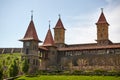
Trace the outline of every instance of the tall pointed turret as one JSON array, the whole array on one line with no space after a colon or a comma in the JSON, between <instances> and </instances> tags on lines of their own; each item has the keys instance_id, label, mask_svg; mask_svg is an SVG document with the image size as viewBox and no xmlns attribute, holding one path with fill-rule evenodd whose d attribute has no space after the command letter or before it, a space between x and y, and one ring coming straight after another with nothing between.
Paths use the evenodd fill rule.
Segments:
<instances>
[{"instance_id":1,"label":"tall pointed turret","mask_svg":"<svg viewBox=\"0 0 120 80\"><path fill-rule=\"evenodd\" d=\"M96 24L97 26L97 40L98 44L106 45L107 44L111 43L110 39L109 41L108 27L109 25L105 17L103 12L103 8L101 8L101 14Z\"/></svg>"},{"instance_id":2,"label":"tall pointed turret","mask_svg":"<svg viewBox=\"0 0 120 80\"><path fill-rule=\"evenodd\" d=\"M103 12L103 8L101 8L101 14L96 24L96 25L103 24L107 24L109 27L109 25L105 17Z\"/></svg>"},{"instance_id":3,"label":"tall pointed turret","mask_svg":"<svg viewBox=\"0 0 120 80\"><path fill-rule=\"evenodd\" d=\"M27 30L23 39L19 40L23 42L23 51L22 60L23 58L26 59L29 65L29 71L27 72L31 73L38 69L39 65L39 61L38 50L38 43L41 42L38 38L36 30L34 25L33 18L33 14L32 12L31 19L31 20Z\"/></svg>"},{"instance_id":4,"label":"tall pointed turret","mask_svg":"<svg viewBox=\"0 0 120 80\"><path fill-rule=\"evenodd\" d=\"M54 29L64 29L65 31L65 29L61 20L61 18L59 14L59 18L56 25Z\"/></svg>"},{"instance_id":5,"label":"tall pointed turret","mask_svg":"<svg viewBox=\"0 0 120 80\"><path fill-rule=\"evenodd\" d=\"M19 40L22 41L28 41L32 40L36 41L41 42L38 37L34 24L33 19L33 13L31 16L31 20L27 30L23 39Z\"/></svg>"},{"instance_id":6,"label":"tall pointed turret","mask_svg":"<svg viewBox=\"0 0 120 80\"><path fill-rule=\"evenodd\" d=\"M57 48L54 43L54 42L50 28L50 21L49 24L49 28L46 36L44 42L42 46L47 48L48 50L48 52L42 54L48 55L47 56L48 60L43 60L47 62L48 63L44 66L48 67L52 66L56 66L57 62L57 49L55 48Z\"/></svg>"},{"instance_id":7,"label":"tall pointed turret","mask_svg":"<svg viewBox=\"0 0 120 80\"><path fill-rule=\"evenodd\" d=\"M54 39L55 43L57 46L62 47L65 43L65 30L67 29L65 29L61 20L61 18L59 14L59 18L55 26L54 31Z\"/></svg>"},{"instance_id":8,"label":"tall pointed turret","mask_svg":"<svg viewBox=\"0 0 120 80\"><path fill-rule=\"evenodd\" d=\"M43 45L44 46L54 46L54 42L52 34L50 29L50 25L49 23L49 28L45 39Z\"/></svg>"}]
</instances>

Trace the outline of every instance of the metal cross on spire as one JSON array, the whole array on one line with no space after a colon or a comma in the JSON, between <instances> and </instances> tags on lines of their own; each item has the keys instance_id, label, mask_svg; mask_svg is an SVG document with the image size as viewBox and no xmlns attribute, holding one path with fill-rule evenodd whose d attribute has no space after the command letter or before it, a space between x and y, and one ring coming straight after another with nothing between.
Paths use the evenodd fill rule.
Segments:
<instances>
[{"instance_id":1,"label":"metal cross on spire","mask_svg":"<svg viewBox=\"0 0 120 80\"><path fill-rule=\"evenodd\" d=\"M49 30L50 28L50 23L51 21L49 19Z\"/></svg>"},{"instance_id":2,"label":"metal cross on spire","mask_svg":"<svg viewBox=\"0 0 120 80\"><path fill-rule=\"evenodd\" d=\"M101 8L101 12L103 12L103 8Z\"/></svg>"},{"instance_id":3,"label":"metal cross on spire","mask_svg":"<svg viewBox=\"0 0 120 80\"><path fill-rule=\"evenodd\" d=\"M31 20L33 20L33 10L31 10Z\"/></svg>"},{"instance_id":4,"label":"metal cross on spire","mask_svg":"<svg viewBox=\"0 0 120 80\"><path fill-rule=\"evenodd\" d=\"M61 17L60 13L59 15L58 15L60 19Z\"/></svg>"}]
</instances>

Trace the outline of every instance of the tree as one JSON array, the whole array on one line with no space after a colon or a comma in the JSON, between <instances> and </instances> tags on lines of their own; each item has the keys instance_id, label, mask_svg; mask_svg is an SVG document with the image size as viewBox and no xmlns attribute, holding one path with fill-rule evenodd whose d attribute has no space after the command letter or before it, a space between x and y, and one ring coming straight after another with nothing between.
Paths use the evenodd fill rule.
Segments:
<instances>
[{"instance_id":1,"label":"tree","mask_svg":"<svg viewBox=\"0 0 120 80\"><path fill-rule=\"evenodd\" d=\"M27 59L26 59L23 61L22 70L24 73L27 73L29 69L29 65L27 61Z\"/></svg>"},{"instance_id":2,"label":"tree","mask_svg":"<svg viewBox=\"0 0 120 80\"><path fill-rule=\"evenodd\" d=\"M1 64L0 65L0 80L2 80L3 74L3 70Z\"/></svg>"},{"instance_id":3,"label":"tree","mask_svg":"<svg viewBox=\"0 0 120 80\"><path fill-rule=\"evenodd\" d=\"M12 77L17 76L19 71L16 61L14 59L14 64L11 65L10 70L10 77Z\"/></svg>"}]
</instances>

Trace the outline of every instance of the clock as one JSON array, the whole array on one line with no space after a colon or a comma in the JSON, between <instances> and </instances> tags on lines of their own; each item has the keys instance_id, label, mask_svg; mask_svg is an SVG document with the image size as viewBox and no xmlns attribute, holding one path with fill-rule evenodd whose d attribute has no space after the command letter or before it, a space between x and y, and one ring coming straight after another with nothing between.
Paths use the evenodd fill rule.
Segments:
<instances>
[{"instance_id":1,"label":"clock","mask_svg":"<svg viewBox=\"0 0 120 80\"><path fill-rule=\"evenodd\" d=\"M26 46L30 46L30 42L26 42Z\"/></svg>"}]
</instances>

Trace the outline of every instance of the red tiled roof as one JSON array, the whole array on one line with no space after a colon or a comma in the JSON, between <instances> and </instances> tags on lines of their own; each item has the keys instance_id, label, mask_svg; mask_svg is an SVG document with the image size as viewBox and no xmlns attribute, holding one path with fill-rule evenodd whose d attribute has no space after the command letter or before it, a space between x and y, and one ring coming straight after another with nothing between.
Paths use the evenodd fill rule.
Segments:
<instances>
[{"instance_id":1,"label":"red tiled roof","mask_svg":"<svg viewBox=\"0 0 120 80\"><path fill-rule=\"evenodd\" d=\"M101 49L107 49L120 48L120 45L117 45L113 44L115 45L112 45L100 46L101 45L97 46L99 45L93 46L85 46L81 47L83 46L79 47L70 47L60 48L57 50L62 51L68 51L81 50L88 50Z\"/></svg>"},{"instance_id":2,"label":"red tiled roof","mask_svg":"<svg viewBox=\"0 0 120 80\"><path fill-rule=\"evenodd\" d=\"M103 12L102 12L99 18L97 23L95 24L106 23L108 24L108 23L105 17Z\"/></svg>"},{"instance_id":3,"label":"red tiled roof","mask_svg":"<svg viewBox=\"0 0 120 80\"><path fill-rule=\"evenodd\" d=\"M29 25L25 35L23 39L19 40L22 41L29 40L33 40L40 41L38 38L36 30L34 24L33 20L32 19Z\"/></svg>"},{"instance_id":4,"label":"red tiled roof","mask_svg":"<svg viewBox=\"0 0 120 80\"><path fill-rule=\"evenodd\" d=\"M44 41L43 46L54 46L54 41L52 35L50 28L47 33L46 37Z\"/></svg>"},{"instance_id":5,"label":"red tiled roof","mask_svg":"<svg viewBox=\"0 0 120 80\"><path fill-rule=\"evenodd\" d=\"M65 29L61 20L61 18L59 18L56 25L54 29L59 28L64 29L65 31Z\"/></svg>"}]
</instances>

